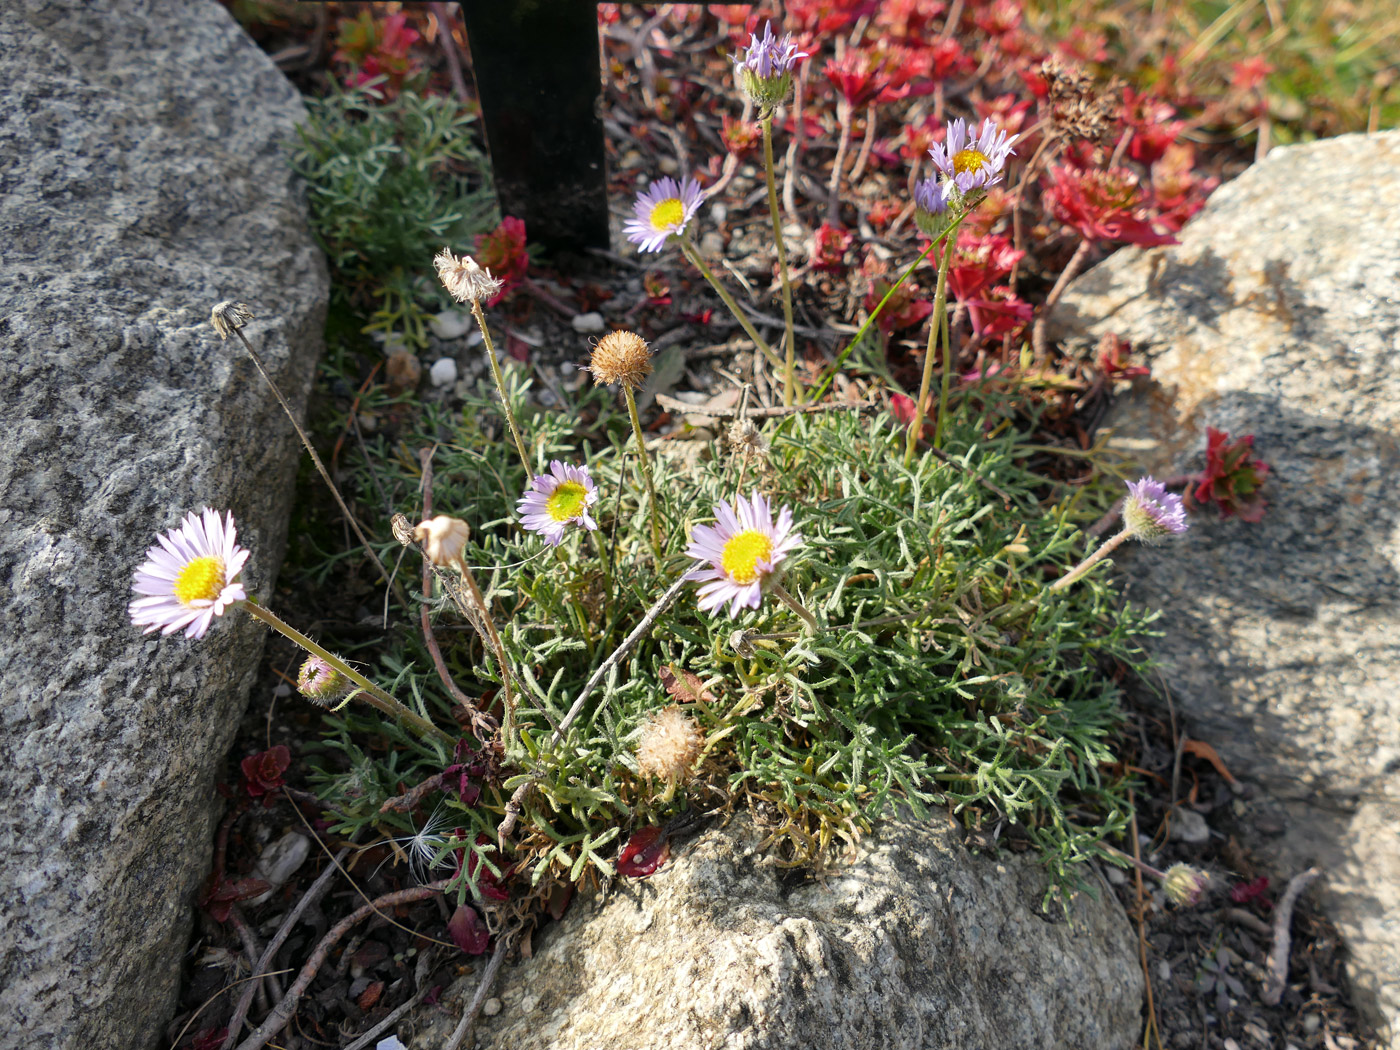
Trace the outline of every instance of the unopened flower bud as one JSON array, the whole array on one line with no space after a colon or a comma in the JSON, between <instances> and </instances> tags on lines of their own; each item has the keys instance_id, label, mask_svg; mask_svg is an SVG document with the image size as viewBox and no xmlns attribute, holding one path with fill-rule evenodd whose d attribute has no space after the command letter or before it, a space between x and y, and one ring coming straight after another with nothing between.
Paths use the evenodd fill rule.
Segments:
<instances>
[{"instance_id":1,"label":"unopened flower bud","mask_svg":"<svg viewBox=\"0 0 1400 1050\"><path fill-rule=\"evenodd\" d=\"M1209 876L1204 872L1183 863L1177 863L1166 870L1164 881L1164 888L1170 900L1179 905L1189 907L1199 902L1209 885Z\"/></svg>"},{"instance_id":2,"label":"unopened flower bud","mask_svg":"<svg viewBox=\"0 0 1400 1050\"><path fill-rule=\"evenodd\" d=\"M422 522L412 530L413 539L423 546L425 556L433 565L444 566L463 566L463 551L470 536L470 527L464 520L444 515L440 515Z\"/></svg>"},{"instance_id":3,"label":"unopened flower bud","mask_svg":"<svg viewBox=\"0 0 1400 1050\"><path fill-rule=\"evenodd\" d=\"M1127 484L1129 493L1125 500L1122 513L1124 523L1135 538L1147 543L1154 543L1169 535L1184 533L1188 527L1182 497L1168 491L1165 485L1148 476Z\"/></svg>"},{"instance_id":4,"label":"unopened flower bud","mask_svg":"<svg viewBox=\"0 0 1400 1050\"><path fill-rule=\"evenodd\" d=\"M704 744L704 735L695 721L676 706L671 706L652 715L643 726L637 752L639 770L645 776L657 778L672 784L687 778L695 761L699 758Z\"/></svg>"},{"instance_id":5,"label":"unopened flower bud","mask_svg":"<svg viewBox=\"0 0 1400 1050\"><path fill-rule=\"evenodd\" d=\"M329 707L354 689L354 684L340 671L319 656L309 655L300 667L297 680L297 690L306 698L318 706Z\"/></svg>"},{"instance_id":6,"label":"unopened flower bud","mask_svg":"<svg viewBox=\"0 0 1400 1050\"><path fill-rule=\"evenodd\" d=\"M949 225L953 217L949 208L949 197L945 186L935 177L928 177L916 183L913 195L916 206L915 221L919 230L929 237L935 239L939 237Z\"/></svg>"},{"instance_id":7,"label":"unopened flower bud","mask_svg":"<svg viewBox=\"0 0 1400 1050\"><path fill-rule=\"evenodd\" d=\"M647 343L638 335L629 331L613 331L602 337L592 351L589 368L593 375L596 383L609 385L617 383L636 390L653 370Z\"/></svg>"},{"instance_id":8,"label":"unopened flower bud","mask_svg":"<svg viewBox=\"0 0 1400 1050\"><path fill-rule=\"evenodd\" d=\"M459 302L482 303L494 299L502 290L503 282L493 277L488 269L483 268L468 255L454 256L449 249L443 248L433 260L441 282L450 294Z\"/></svg>"},{"instance_id":9,"label":"unopened flower bud","mask_svg":"<svg viewBox=\"0 0 1400 1050\"><path fill-rule=\"evenodd\" d=\"M748 50L734 57L736 79L745 93L765 116L770 115L775 107L785 102L792 88L792 71L797 59L809 57L807 53L799 51L790 33L777 38L769 21L762 36L753 33Z\"/></svg>"}]
</instances>

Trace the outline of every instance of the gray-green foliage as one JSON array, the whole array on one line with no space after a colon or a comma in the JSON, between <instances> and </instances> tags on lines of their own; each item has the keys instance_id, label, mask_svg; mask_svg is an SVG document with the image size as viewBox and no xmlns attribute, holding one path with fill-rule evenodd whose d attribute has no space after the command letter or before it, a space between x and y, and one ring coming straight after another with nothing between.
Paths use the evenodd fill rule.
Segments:
<instances>
[{"instance_id":1,"label":"gray-green foliage","mask_svg":"<svg viewBox=\"0 0 1400 1050\"><path fill-rule=\"evenodd\" d=\"M291 163L306 182L315 230L336 272L336 290L367 312L369 304L378 301L373 327L402 333L421 345L424 341L424 303L436 309L446 300L431 272L431 258L435 245L470 245L472 236L489 228L495 209L483 157L473 141L475 115L451 97L404 92L390 101L380 100L373 83L320 98L307 98L309 120L300 128Z\"/></svg>"},{"instance_id":2,"label":"gray-green foliage","mask_svg":"<svg viewBox=\"0 0 1400 1050\"><path fill-rule=\"evenodd\" d=\"M994 414L969 411L950 425L946 463L928 454L907 471L900 463L902 433L887 416L834 412L766 424L772 452L767 463L746 462L713 442L697 457L662 455L655 466L668 545L660 568L649 553L646 510L624 419L607 391L590 388L562 412L535 415L525 427L538 462L587 460L602 493L596 534L575 530L557 551L513 523L513 502L527 480L495 426L489 398L468 404L460 417L425 411L421 429L395 449L369 446L379 474L399 463L394 488L406 514L416 513L411 450L437 443L434 507L469 519L474 533L468 557L491 601L519 692L522 734L508 743L505 783L458 816L468 841L493 832L510 790L528 773L539 776L518 831L525 865L536 884L610 871L622 830L660 820L686 804L749 806L770 829L775 854L788 863L814 863L830 843L853 836L895 805L952 807L970 823L1021 825L1059 875L1127 821L1126 787L1110 745L1120 709L1110 668L1142 661L1133 639L1148 620L1119 601L1102 568L1063 594L1044 595L1046 571L1075 563L1085 546L1077 523L1096 510L1026 467L1025 435ZM684 556L688 528L711 519L713 503L757 489L792 509L806 544L786 562L785 583L827 627L815 637L800 633L801 621L775 599L735 620L699 612L691 587L604 683L558 748L548 740L585 680L689 562ZM647 715L673 702L660 678L667 666L702 678L706 694L687 707L711 740L696 781L669 801L636 774L636 734ZM471 695L500 685L500 671L469 632L440 630L454 676ZM442 688L408 629L392 665L431 706L448 707ZM388 788L352 799L331 787L352 825L371 819ZM401 753L392 776L356 775L358 785L415 781ZM376 716L358 712L339 723L343 729L368 728ZM420 778L440 769L420 747ZM459 623L451 610L438 605L441 629ZM731 638L739 627L750 633L745 645Z\"/></svg>"}]
</instances>

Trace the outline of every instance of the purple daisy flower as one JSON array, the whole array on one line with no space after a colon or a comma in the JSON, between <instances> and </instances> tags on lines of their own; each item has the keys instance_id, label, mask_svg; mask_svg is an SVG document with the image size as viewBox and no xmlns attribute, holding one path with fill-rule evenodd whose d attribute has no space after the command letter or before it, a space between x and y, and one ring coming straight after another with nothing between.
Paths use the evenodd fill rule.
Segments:
<instances>
[{"instance_id":1,"label":"purple daisy flower","mask_svg":"<svg viewBox=\"0 0 1400 1050\"><path fill-rule=\"evenodd\" d=\"M1181 497L1168 491L1164 484L1147 475L1137 481L1127 483L1128 493L1123 508L1123 521L1135 538L1150 543L1169 535L1184 533L1188 527L1184 505Z\"/></svg>"},{"instance_id":2,"label":"purple daisy flower","mask_svg":"<svg viewBox=\"0 0 1400 1050\"><path fill-rule=\"evenodd\" d=\"M1011 147L1020 135L1009 136L989 118L983 121L979 134L974 138L967 123L959 118L949 124L945 142L935 144L928 152L935 166L963 195L978 189L986 189L1001 181L1006 161L1015 152Z\"/></svg>"},{"instance_id":3,"label":"purple daisy flower","mask_svg":"<svg viewBox=\"0 0 1400 1050\"><path fill-rule=\"evenodd\" d=\"M775 38L771 21L769 21L761 38L755 34L751 34L751 41L747 53L734 56L735 74L742 82L746 70L754 76L763 80L774 80L789 74L797 59L809 57L807 53L799 51L790 33Z\"/></svg>"},{"instance_id":4,"label":"purple daisy flower","mask_svg":"<svg viewBox=\"0 0 1400 1050\"><path fill-rule=\"evenodd\" d=\"M578 524L591 531L598 527L587 510L598 501L598 491L587 466L571 466L554 459L550 464L549 473L535 476L530 487L517 503L522 526L530 531L538 532L550 545L557 546L562 542L567 524Z\"/></svg>"},{"instance_id":5,"label":"purple daisy flower","mask_svg":"<svg viewBox=\"0 0 1400 1050\"><path fill-rule=\"evenodd\" d=\"M701 188L695 180L687 178L681 186L669 176L653 182L647 190L640 194L634 204L634 218L625 225L624 234L643 251L661 251L670 236L681 234L694 216L703 200Z\"/></svg>"},{"instance_id":6,"label":"purple daisy flower","mask_svg":"<svg viewBox=\"0 0 1400 1050\"><path fill-rule=\"evenodd\" d=\"M236 544L236 529L230 512L224 521L217 511L205 507L199 516L190 511L179 527L157 537L157 545L147 549L145 562L134 572L132 588L138 597L129 604L129 614L134 626L145 626L144 634L159 629L163 636L185 628L186 638L203 638L215 617L222 615L230 604L247 598L246 591L237 578L251 553Z\"/></svg>"},{"instance_id":7,"label":"purple daisy flower","mask_svg":"<svg viewBox=\"0 0 1400 1050\"><path fill-rule=\"evenodd\" d=\"M751 498L736 497L732 506L724 501L714 505L717 526L695 526L686 555L701 563L685 575L684 579L704 583L699 592L699 606L703 611L716 611L729 602L729 616L737 616L741 607L758 608L765 583L789 553L802 545L802 536L794 531L791 508L783 507L775 524L770 504L756 491Z\"/></svg>"}]
</instances>

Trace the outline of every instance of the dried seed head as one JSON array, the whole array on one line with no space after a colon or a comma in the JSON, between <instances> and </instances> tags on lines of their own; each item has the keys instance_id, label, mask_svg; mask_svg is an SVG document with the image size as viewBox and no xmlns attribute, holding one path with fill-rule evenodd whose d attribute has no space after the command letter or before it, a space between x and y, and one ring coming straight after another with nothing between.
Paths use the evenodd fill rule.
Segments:
<instances>
[{"instance_id":1,"label":"dried seed head","mask_svg":"<svg viewBox=\"0 0 1400 1050\"><path fill-rule=\"evenodd\" d=\"M643 775L660 779L673 784L687 778L695 761L699 758L704 744L704 735L695 721L675 705L652 714L643 727L637 751L639 769Z\"/></svg>"},{"instance_id":2,"label":"dried seed head","mask_svg":"<svg viewBox=\"0 0 1400 1050\"><path fill-rule=\"evenodd\" d=\"M620 383L632 389L639 387L652 370L649 352L646 342L638 335L629 331L613 331L601 338L593 349L589 366L597 384L609 384Z\"/></svg>"},{"instance_id":3,"label":"dried seed head","mask_svg":"<svg viewBox=\"0 0 1400 1050\"><path fill-rule=\"evenodd\" d=\"M1042 63L1040 71L1047 82L1051 132L1064 138L1081 139L1102 143L1113 133L1120 106L1120 85L1116 80L1104 85L1097 84L1093 77L1078 67L1064 64L1056 55Z\"/></svg>"},{"instance_id":4,"label":"dried seed head","mask_svg":"<svg viewBox=\"0 0 1400 1050\"><path fill-rule=\"evenodd\" d=\"M735 420L728 428L726 433L731 449L743 456L746 461L756 460L764 461L769 453L769 444L758 428L751 420L746 418Z\"/></svg>"},{"instance_id":5,"label":"dried seed head","mask_svg":"<svg viewBox=\"0 0 1400 1050\"><path fill-rule=\"evenodd\" d=\"M1209 886L1209 876L1203 871L1179 862L1166 870L1164 881L1164 886L1169 899L1179 905L1189 907L1199 902Z\"/></svg>"},{"instance_id":6,"label":"dried seed head","mask_svg":"<svg viewBox=\"0 0 1400 1050\"><path fill-rule=\"evenodd\" d=\"M455 256L444 247L434 259L434 264L443 285L458 302L483 303L494 299L502 290L503 282L491 276L489 269L481 268L469 255Z\"/></svg>"},{"instance_id":7,"label":"dried seed head","mask_svg":"<svg viewBox=\"0 0 1400 1050\"><path fill-rule=\"evenodd\" d=\"M422 522L413 529L413 539L423 545L425 555L433 565L462 567L463 563L462 552L470 536L470 527L464 520L440 515Z\"/></svg>"},{"instance_id":8,"label":"dried seed head","mask_svg":"<svg viewBox=\"0 0 1400 1050\"><path fill-rule=\"evenodd\" d=\"M254 317L247 305L233 301L222 301L214 306L211 312L211 324L222 339L227 339L233 332L246 326Z\"/></svg>"}]
</instances>

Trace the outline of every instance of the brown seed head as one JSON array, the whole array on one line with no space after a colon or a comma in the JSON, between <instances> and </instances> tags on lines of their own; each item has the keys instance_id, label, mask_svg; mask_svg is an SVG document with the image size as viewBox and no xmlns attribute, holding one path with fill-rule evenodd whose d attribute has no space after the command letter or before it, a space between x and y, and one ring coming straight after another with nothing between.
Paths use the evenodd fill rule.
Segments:
<instances>
[{"instance_id":1,"label":"brown seed head","mask_svg":"<svg viewBox=\"0 0 1400 1050\"><path fill-rule=\"evenodd\" d=\"M1056 55L1042 63L1040 71L1047 83L1051 131L1066 139L1082 139L1098 143L1106 141L1113 133L1121 103L1121 84L1115 80L1102 85L1081 68L1063 63Z\"/></svg>"},{"instance_id":2,"label":"brown seed head","mask_svg":"<svg viewBox=\"0 0 1400 1050\"><path fill-rule=\"evenodd\" d=\"M620 383L632 389L639 387L652 370L647 343L638 335L629 331L613 331L601 338L593 349L589 366L597 384L609 384Z\"/></svg>"},{"instance_id":3,"label":"brown seed head","mask_svg":"<svg viewBox=\"0 0 1400 1050\"><path fill-rule=\"evenodd\" d=\"M675 705L653 714L644 725L640 739L637 753L639 768L643 775L674 783L687 778L695 761L699 758L704 744L704 735L694 720Z\"/></svg>"}]
</instances>

